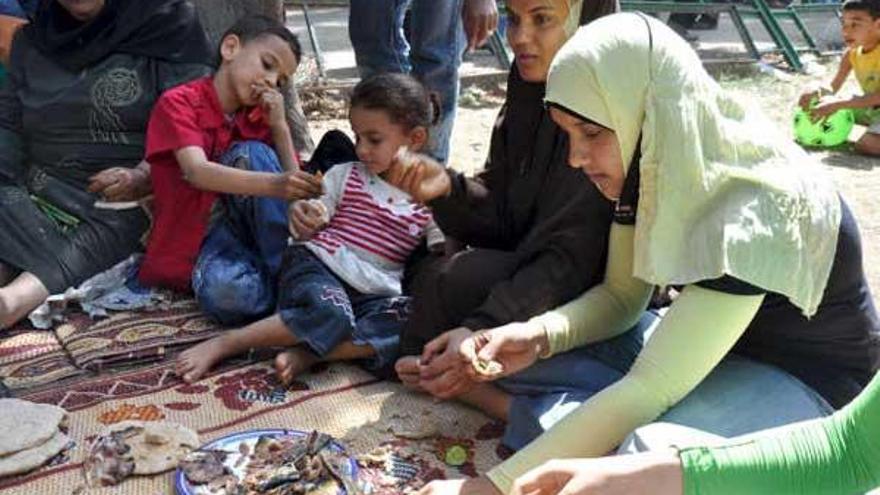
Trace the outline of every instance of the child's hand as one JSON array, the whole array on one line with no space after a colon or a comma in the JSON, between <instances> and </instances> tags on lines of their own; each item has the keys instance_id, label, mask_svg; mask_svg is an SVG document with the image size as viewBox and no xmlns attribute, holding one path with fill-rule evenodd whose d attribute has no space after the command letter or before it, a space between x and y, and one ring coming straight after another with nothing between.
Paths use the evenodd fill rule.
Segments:
<instances>
[{"instance_id":1,"label":"child's hand","mask_svg":"<svg viewBox=\"0 0 880 495\"><path fill-rule=\"evenodd\" d=\"M819 91L810 91L802 94L798 101L799 106L804 110L809 110L812 103L814 99L818 99Z\"/></svg>"},{"instance_id":2,"label":"child's hand","mask_svg":"<svg viewBox=\"0 0 880 495\"><path fill-rule=\"evenodd\" d=\"M275 194L273 196L290 201L320 197L323 193L323 184L321 175L313 175L300 170L281 173L275 176L274 183Z\"/></svg>"},{"instance_id":3,"label":"child's hand","mask_svg":"<svg viewBox=\"0 0 880 495\"><path fill-rule=\"evenodd\" d=\"M443 166L428 156L402 150L398 152L384 178L387 182L409 194L416 202L427 203L436 198L448 196L452 188L451 180Z\"/></svg>"},{"instance_id":4,"label":"child's hand","mask_svg":"<svg viewBox=\"0 0 880 495\"><path fill-rule=\"evenodd\" d=\"M834 113L842 108L841 103L839 102L831 102L818 105L810 111L811 121L816 122Z\"/></svg>"},{"instance_id":5,"label":"child's hand","mask_svg":"<svg viewBox=\"0 0 880 495\"><path fill-rule=\"evenodd\" d=\"M327 211L323 203L316 200L301 200L291 204L289 208L289 229L292 235L299 240L306 241L310 239L329 222Z\"/></svg>"},{"instance_id":6,"label":"child's hand","mask_svg":"<svg viewBox=\"0 0 880 495\"><path fill-rule=\"evenodd\" d=\"M258 89L260 91L259 100L265 116L268 125L273 128L287 125L284 104L284 99L281 93L277 89L267 87Z\"/></svg>"}]
</instances>

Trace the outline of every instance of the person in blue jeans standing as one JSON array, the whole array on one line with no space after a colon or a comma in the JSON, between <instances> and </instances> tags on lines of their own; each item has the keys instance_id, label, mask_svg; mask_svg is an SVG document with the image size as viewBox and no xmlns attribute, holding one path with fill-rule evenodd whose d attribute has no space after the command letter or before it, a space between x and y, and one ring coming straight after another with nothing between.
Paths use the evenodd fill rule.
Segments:
<instances>
[{"instance_id":1,"label":"person in blue jeans standing","mask_svg":"<svg viewBox=\"0 0 880 495\"><path fill-rule=\"evenodd\" d=\"M458 71L465 47L473 49L483 44L497 27L498 11L494 0L350 0L349 33L361 79L378 73L391 72L412 73L429 91L437 94L441 102L441 121L430 130L431 141L425 151L444 164L448 160L449 144L455 116L459 88ZM411 9L409 41L404 34L404 19L407 9Z\"/></svg>"}]
</instances>

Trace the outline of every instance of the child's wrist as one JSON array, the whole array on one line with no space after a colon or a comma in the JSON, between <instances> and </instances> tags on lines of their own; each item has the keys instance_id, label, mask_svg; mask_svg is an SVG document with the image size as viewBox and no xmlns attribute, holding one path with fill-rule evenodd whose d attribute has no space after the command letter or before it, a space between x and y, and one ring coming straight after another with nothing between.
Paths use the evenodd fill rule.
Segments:
<instances>
[{"instance_id":1,"label":"child's wrist","mask_svg":"<svg viewBox=\"0 0 880 495\"><path fill-rule=\"evenodd\" d=\"M270 123L270 129L274 132L285 132L289 133L289 126L286 120L283 118L278 121Z\"/></svg>"}]
</instances>

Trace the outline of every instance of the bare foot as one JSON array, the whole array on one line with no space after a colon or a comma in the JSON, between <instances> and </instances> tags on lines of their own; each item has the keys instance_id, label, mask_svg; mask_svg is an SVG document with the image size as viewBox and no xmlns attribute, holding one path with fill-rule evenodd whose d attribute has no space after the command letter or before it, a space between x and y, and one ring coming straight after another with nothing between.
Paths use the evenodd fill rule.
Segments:
<instances>
[{"instance_id":1,"label":"bare foot","mask_svg":"<svg viewBox=\"0 0 880 495\"><path fill-rule=\"evenodd\" d=\"M222 335L203 342L182 352L177 359L175 369L178 376L188 383L194 383L200 379L216 364L222 360L238 353L238 350L231 346L226 335Z\"/></svg>"},{"instance_id":2,"label":"bare foot","mask_svg":"<svg viewBox=\"0 0 880 495\"><path fill-rule=\"evenodd\" d=\"M397 360L395 364L395 370L399 378L404 386L413 390L424 392L424 390L420 385L419 356L406 356Z\"/></svg>"},{"instance_id":3,"label":"bare foot","mask_svg":"<svg viewBox=\"0 0 880 495\"><path fill-rule=\"evenodd\" d=\"M306 371L313 365L321 361L319 357L307 349L300 346L295 346L277 355L274 362L277 377L285 386L289 386L299 375Z\"/></svg>"}]
</instances>

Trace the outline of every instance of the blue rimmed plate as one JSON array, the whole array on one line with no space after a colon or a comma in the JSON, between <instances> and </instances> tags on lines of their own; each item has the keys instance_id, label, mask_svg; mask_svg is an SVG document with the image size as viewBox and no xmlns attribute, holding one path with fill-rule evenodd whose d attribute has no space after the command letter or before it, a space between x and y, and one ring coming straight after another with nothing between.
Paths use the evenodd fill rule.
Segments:
<instances>
[{"instance_id":1,"label":"blue rimmed plate","mask_svg":"<svg viewBox=\"0 0 880 495\"><path fill-rule=\"evenodd\" d=\"M232 434L222 437L202 446L199 450L221 450L229 452L238 452L241 442L247 442L249 452L253 452L254 446L260 437L267 436L274 438L297 437L307 437L310 433L301 430L279 429L259 429ZM182 469L178 468L175 474L175 487L178 495L206 495L210 493L206 485L193 485L187 479ZM239 456L234 454L228 457L225 464L239 479L243 478L245 462L236 468L235 464ZM349 457L343 468L347 470L346 475L353 479L357 479L358 467L355 459ZM335 441L331 441L327 447L338 453L345 453L344 447ZM341 487L338 495L345 495L346 491Z\"/></svg>"}]
</instances>

